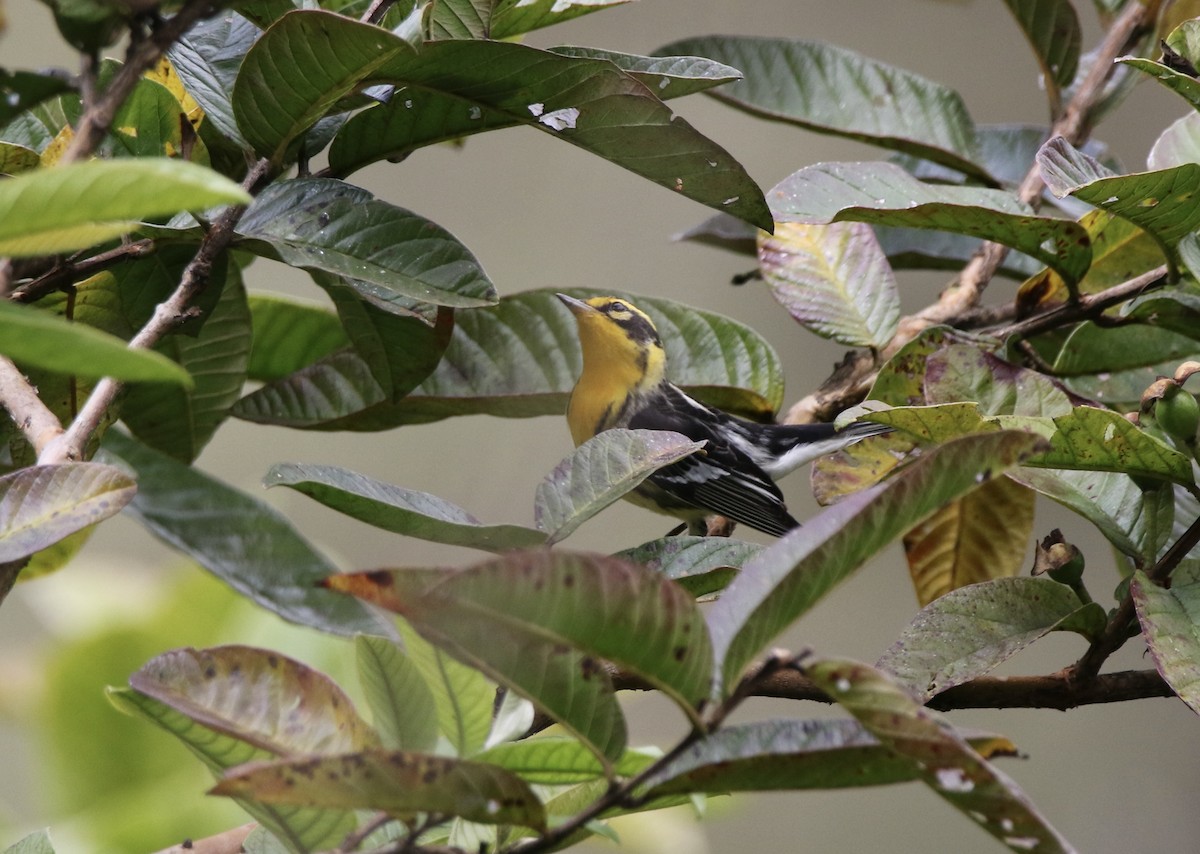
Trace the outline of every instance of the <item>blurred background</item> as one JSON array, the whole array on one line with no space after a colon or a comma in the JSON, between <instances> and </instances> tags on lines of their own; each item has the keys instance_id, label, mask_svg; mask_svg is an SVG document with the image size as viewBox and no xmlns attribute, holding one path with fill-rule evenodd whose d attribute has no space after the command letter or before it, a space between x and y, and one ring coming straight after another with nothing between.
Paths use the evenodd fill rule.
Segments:
<instances>
[{"instance_id":1,"label":"blurred background","mask_svg":"<svg viewBox=\"0 0 1200 854\"><path fill-rule=\"evenodd\" d=\"M200 794L211 784L206 772L178 743L109 707L102 691L170 647L237 642L274 647L329 672L356 693L349 646L288 625L250 605L149 537L133 522L120 517L103 525L80 557L57 575L17 586L0 613L0 847L47 825L60 852L152 850L244 822L238 809ZM759 330L781 353L791 403L826 377L843 350L798 328L758 282L735 288L729 280L752 265L748 258L671 239L710 211L538 132L517 128L418 152L402 164L381 164L355 175L353 181L448 228L477 255L502 294L547 287L615 288L665 297L736 317ZM283 461L335 464L451 500L486 522L531 524L534 488L572 445L561 417L519 421L470 417L372 435L311 433L228 423L199 459L201 468L272 503L343 568L471 564L479 554L392 536L336 515L292 491L264 492L260 480L271 464ZM1001 2L757 0L643 0L533 34L534 45L579 44L642 54L687 35L750 34L826 41L911 70L959 90L977 123L1046 122L1033 56ZM1193 715L1176 699L1059 711L956 712L955 724L1004 732L1027 757L1002 764L1061 832L1083 851L1193 851L1200 836L1200 744ZM624 822L619 829L627 851L991 851L1000 847L921 785L903 787L713 799L702 823L689 810ZM789 648L874 661L911 619L917 608L900 552L895 548L857 573L779 641ZM877 149L745 116L701 95L670 105L739 159L764 189L814 161L881 158ZM1187 110L1185 103L1145 82L1097 134L1130 170L1138 170L1158 133ZM33 0L7 0L0 56L4 68L76 67L55 34L48 9ZM671 522L630 506L614 506L584 526L565 545L609 552L663 535ZM1119 581L1108 548L1083 521L1042 503L1036 525L1038 537L1057 526L1087 554L1089 587L1100 598ZM651 697L626 698L634 742L667 745L685 729L678 713ZM1007 663L1002 673L1057 671L1083 652L1082 638L1055 635ZM249 286L321 300L320 290L282 266L259 260L247 274ZM838 714L817 704L753 700L740 711L739 720ZM933 300L947 276L901 273L903 308L908 313ZM783 482L792 510L801 520L815 511L804 472ZM1109 667L1151 667L1133 642ZM1097 35L1088 3L1078 2L1088 47ZM1016 285L997 279L988 299L1010 300Z\"/></svg>"}]
</instances>

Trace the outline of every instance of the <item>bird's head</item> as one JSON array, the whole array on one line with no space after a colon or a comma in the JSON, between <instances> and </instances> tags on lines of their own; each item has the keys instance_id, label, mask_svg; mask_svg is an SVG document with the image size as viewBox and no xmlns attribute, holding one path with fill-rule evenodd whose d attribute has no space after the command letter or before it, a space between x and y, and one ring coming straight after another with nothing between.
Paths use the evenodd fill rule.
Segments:
<instances>
[{"instance_id":1,"label":"bird's head","mask_svg":"<svg viewBox=\"0 0 1200 854\"><path fill-rule=\"evenodd\" d=\"M663 378L665 367L665 354L656 328L652 320L642 311L623 298L604 296L582 300L560 293L558 297L574 315L579 331L585 371L591 366L610 372L629 372L638 377L637 385L644 387L656 383Z\"/></svg>"}]
</instances>

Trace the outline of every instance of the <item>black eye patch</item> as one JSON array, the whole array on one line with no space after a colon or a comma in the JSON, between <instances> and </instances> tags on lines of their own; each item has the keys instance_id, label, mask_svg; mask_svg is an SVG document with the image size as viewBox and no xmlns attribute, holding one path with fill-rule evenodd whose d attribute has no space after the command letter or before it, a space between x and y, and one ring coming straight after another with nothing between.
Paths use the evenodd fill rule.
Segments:
<instances>
[{"instance_id":1,"label":"black eye patch","mask_svg":"<svg viewBox=\"0 0 1200 854\"><path fill-rule=\"evenodd\" d=\"M622 301L615 301L609 304L608 309L609 313L623 313L628 312L628 308Z\"/></svg>"}]
</instances>

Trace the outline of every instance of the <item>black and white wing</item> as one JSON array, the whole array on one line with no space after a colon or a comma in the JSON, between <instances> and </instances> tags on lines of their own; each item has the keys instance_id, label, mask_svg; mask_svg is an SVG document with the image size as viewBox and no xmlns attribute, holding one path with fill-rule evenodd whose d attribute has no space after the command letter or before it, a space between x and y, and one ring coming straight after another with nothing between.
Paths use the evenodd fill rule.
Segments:
<instances>
[{"instance_id":1,"label":"black and white wing","mask_svg":"<svg viewBox=\"0 0 1200 854\"><path fill-rule=\"evenodd\" d=\"M775 536L781 536L800 524L787 511L781 492L769 475L741 448L745 440L735 420L692 399L674 386L664 385L631 419L628 426L633 429L671 430L708 443L704 449L651 475L648 481L685 507L699 508Z\"/></svg>"}]
</instances>

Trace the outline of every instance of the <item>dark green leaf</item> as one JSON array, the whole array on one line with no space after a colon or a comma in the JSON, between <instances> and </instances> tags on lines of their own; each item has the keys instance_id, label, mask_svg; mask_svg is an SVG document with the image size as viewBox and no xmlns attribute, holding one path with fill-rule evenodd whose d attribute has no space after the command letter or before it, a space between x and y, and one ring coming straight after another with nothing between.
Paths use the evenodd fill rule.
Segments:
<instances>
[{"instance_id":1,"label":"dark green leaf","mask_svg":"<svg viewBox=\"0 0 1200 854\"><path fill-rule=\"evenodd\" d=\"M336 510L379 528L430 541L500 552L544 543L546 534L538 531L513 525L486 526L457 506L432 495L387 484L346 469L330 466L283 463L271 467L264 480L266 486L289 486Z\"/></svg>"},{"instance_id":2,"label":"dark green leaf","mask_svg":"<svg viewBox=\"0 0 1200 854\"><path fill-rule=\"evenodd\" d=\"M453 605L499 625L516 625L622 665L664 690L687 710L707 696L711 671L711 646L695 603L678 586L652 572L614 558L546 550L513 553L456 573L421 597L404 596L393 573L333 576L327 583L403 614L420 615L426 604L436 602L441 609Z\"/></svg>"},{"instance_id":3,"label":"dark green leaf","mask_svg":"<svg viewBox=\"0 0 1200 854\"><path fill-rule=\"evenodd\" d=\"M562 46L549 49L554 53L563 56L606 60L615 64L624 71L639 80L663 100L697 93L741 79L741 72L730 66L706 58L689 56L642 56L586 47Z\"/></svg>"},{"instance_id":4,"label":"dark green leaf","mask_svg":"<svg viewBox=\"0 0 1200 854\"><path fill-rule=\"evenodd\" d=\"M22 113L27 111L53 96L72 90L72 85L65 75L58 75L25 71L11 71L0 68L0 126L5 125Z\"/></svg>"},{"instance_id":5,"label":"dark green leaf","mask_svg":"<svg viewBox=\"0 0 1200 854\"><path fill-rule=\"evenodd\" d=\"M168 56L187 91L204 110L205 117L228 139L243 147L249 147L238 128L231 101L231 96L238 71L245 55L260 34L260 30L237 12L228 11L213 18L198 22L168 49Z\"/></svg>"},{"instance_id":6,"label":"dark green leaf","mask_svg":"<svg viewBox=\"0 0 1200 854\"><path fill-rule=\"evenodd\" d=\"M480 306L495 303L495 289L475 257L448 232L420 216L377 199L367 191L330 179L302 178L275 183L261 193L238 224L237 231L251 249L297 267L334 274L375 287L370 294L387 302L409 299L450 306Z\"/></svg>"},{"instance_id":7,"label":"dark green leaf","mask_svg":"<svg viewBox=\"0 0 1200 854\"><path fill-rule=\"evenodd\" d=\"M1042 79L1054 87L1055 96L1053 100L1057 105L1057 90L1067 86L1074 80L1078 64L1082 39L1078 17L1069 0L1004 0L1033 48L1042 72Z\"/></svg>"},{"instance_id":8,"label":"dark green leaf","mask_svg":"<svg viewBox=\"0 0 1200 854\"><path fill-rule=\"evenodd\" d=\"M655 540L637 547L618 552L614 556L639 564L676 582L694 596L699 597L724 589L745 563L761 551L764 546L723 537L706 537L676 536Z\"/></svg>"},{"instance_id":9,"label":"dark green leaf","mask_svg":"<svg viewBox=\"0 0 1200 854\"><path fill-rule=\"evenodd\" d=\"M276 294L257 293L248 296L253 336L248 368L248 379L266 382L282 378L349 344L346 334L335 314L314 304L301 302Z\"/></svg>"},{"instance_id":10,"label":"dark green leaf","mask_svg":"<svg viewBox=\"0 0 1200 854\"><path fill-rule=\"evenodd\" d=\"M658 54L703 56L743 70L745 79L715 92L714 96L755 114L925 157L979 177L990 179L978 164L974 127L960 96L955 91L905 70L877 62L849 50L823 43L766 38L712 36L674 42L656 50Z\"/></svg>"},{"instance_id":11,"label":"dark green leaf","mask_svg":"<svg viewBox=\"0 0 1200 854\"><path fill-rule=\"evenodd\" d=\"M568 785L593 780L603 775L605 770L594 754L586 749L576 740L559 736L541 735L535 737L496 745L475 757L480 761L496 765L519 775L529 783L544 785ZM653 762L653 756L627 750L614 765L614 770L618 776L633 776Z\"/></svg>"},{"instance_id":12,"label":"dark green leaf","mask_svg":"<svg viewBox=\"0 0 1200 854\"><path fill-rule=\"evenodd\" d=\"M565 57L514 43L455 39L431 42L415 54L406 42L376 27L319 11L292 12L271 27L248 53L234 91L234 107L241 129L259 152L282 163L290 144L339 100L368 79L456 97L467 115L488 110L568 141L681 194L769 229L772 223L759 189L731 155L671 112L644 85L606 61ZM279 68L287 68L287 86L279 76Z\"/></svg>"},{"instance_id":13,"label":"dark green leaf","mask_svg":"<svg viewBox=\"0 0 1200 854\"><path fill-rule=\"evenodd\" d=\"M282 515L267 505L216 480L112 430L106 437L106 448L138 472L138 493L130 507L134 516L156 536L184 553L242 593L285 619L335 633L380 632L383 624L358 603L317 588L317 582L334 572L334 567L292 528Z\"/></svg>"},{"instance_id":14,"label":"dark green leaf","mask_svg":"<svg viewBox=\"0 0 1200 854\"><path fill-rule=\"evenodd\" d=\"M494 39L506 39L530 31L566 21L593 12L621 5L631 0L497 0L492 11L488 37Z\"/></svg>"},{"instance_id":15,"label":"dark green leaf","mask_svg":"<svg viewBox=\"0 0 1200 854\"><path fill-rule=\"evenodd\" d=\"M250 317L241 276L235 265L227 266L223 261L215 268L208 287L220 293L220 298L195 338L177 334L166 338L155 348L185 368L194 380L194 386L187 390L159 385L134 386L127 395L122 408L122 416L129 429L143 442L184 462L192 462L211 438L240 395L245 381L250 348Z\"/></svg>"}]
</instances>

